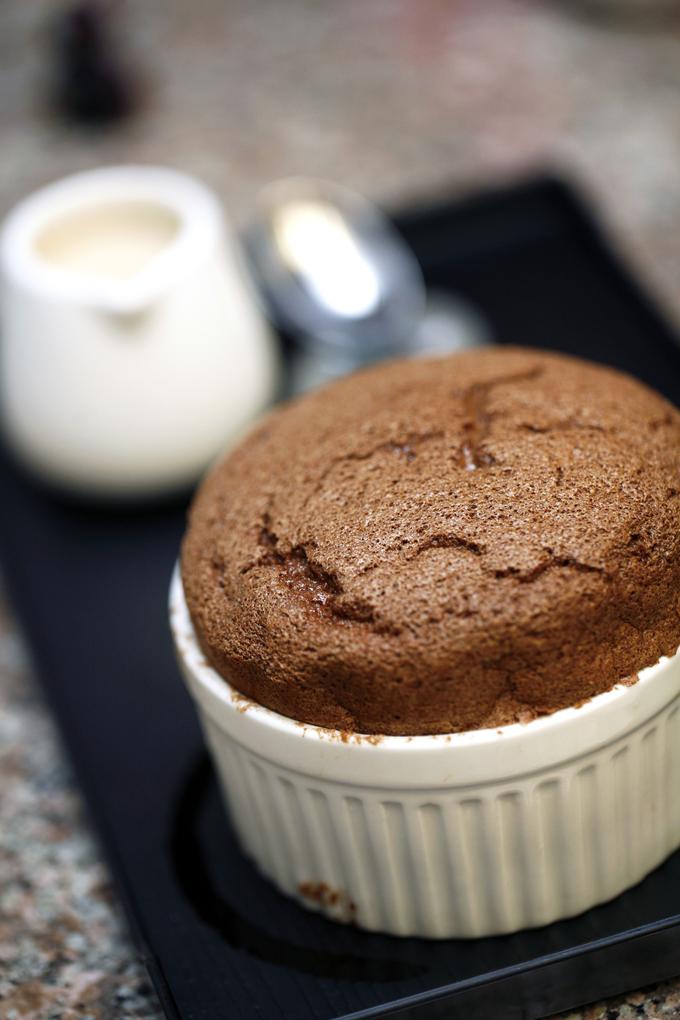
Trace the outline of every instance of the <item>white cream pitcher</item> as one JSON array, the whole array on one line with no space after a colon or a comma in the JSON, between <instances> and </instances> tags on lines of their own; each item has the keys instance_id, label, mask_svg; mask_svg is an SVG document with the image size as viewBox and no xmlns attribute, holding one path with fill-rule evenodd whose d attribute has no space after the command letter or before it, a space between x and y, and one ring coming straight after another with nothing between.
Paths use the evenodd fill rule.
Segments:
<instances>
[{"instance_id":1,"label":"white cream pitcher","mask_svg":"<svg viewBox=\"0 0 680 1020\"><path fill-rule=\"evenodd\" d=\"M199 181L167 167L121 166L80 173L52 184L21 201L7 216L0 237L2 279L0 355L0 408L6 441L17 457L38 474L57 485L100 496L151 496L191 484L214 458L272 399L278 376L275 346L240 262L236 240L226 225L218 198Z\"/></svg>"}]
</instances>

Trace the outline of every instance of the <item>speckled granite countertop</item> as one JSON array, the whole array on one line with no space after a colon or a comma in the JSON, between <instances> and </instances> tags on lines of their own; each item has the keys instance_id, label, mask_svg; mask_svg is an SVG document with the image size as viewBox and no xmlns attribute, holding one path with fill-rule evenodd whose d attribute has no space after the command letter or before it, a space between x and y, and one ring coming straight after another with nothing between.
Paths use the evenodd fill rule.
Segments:
<instances>
[{"instance_id":1,"label":"speckled granite countertop","mask_svg":"<svg viewBox=\"0 0 680 1020\"><path fill-rule=\"evenodd\" d=\"M220 192L237 223L246 219L257 187L273 178L298 171L340 179L382 201L397 203L512 176L546 164L563 168L592 196L610 230L668 312L680 324L680 15L664 15L673 5L646 0L645 17L595 16L592 9L618 6L592 0L483 0L346 0L341 4L267 0L128 2L125 12L134 54L151 87L145 110L123 130L89 136L57 126L43 117L41 99L43 29L56 5L49 0L7 0L0 12L0 138L0 213L26 191L58 175L102 163L135 161L177 164L204 177ZM127 935L107 872L5 598L0 591L0 1014L1 1020L160 1017L157 1001ZM593 1020L680 1017L679 980L568 1015Z\"/></svg>"}]
</instances>

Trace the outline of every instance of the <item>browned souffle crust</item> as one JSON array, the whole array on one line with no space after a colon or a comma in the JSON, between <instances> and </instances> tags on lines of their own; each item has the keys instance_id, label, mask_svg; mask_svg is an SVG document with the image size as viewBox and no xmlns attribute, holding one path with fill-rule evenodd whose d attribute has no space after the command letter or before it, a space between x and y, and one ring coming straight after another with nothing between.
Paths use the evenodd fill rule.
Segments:
<instances>
[{"instance_id":1,"label":"browned souffle crust","mask_svg":"<svg viewBox=\"0 0 680 1020\"><path fill-rule=\"evenodd\" d=\"M367 734L429 734L502 725L577 704L676 651L680 642L680 413L656 393L624 374L565 356L508 347L434 359L391 362L340 381L275 411L210 473L194 500L182 552L182 578L197 637L208 661L242 694L299 722Z\"/></svg>"}]
</instances>

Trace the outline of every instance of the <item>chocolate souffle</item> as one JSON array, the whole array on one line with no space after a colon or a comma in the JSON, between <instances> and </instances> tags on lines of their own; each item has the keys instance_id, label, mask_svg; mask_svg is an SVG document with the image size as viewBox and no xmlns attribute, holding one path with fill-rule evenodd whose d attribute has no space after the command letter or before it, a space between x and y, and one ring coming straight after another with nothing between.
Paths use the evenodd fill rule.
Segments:
<instances>
[{"instance_id":1,"label":"chocolate souffle","mask_svg":"<svg viewBox=\"0 0 680 1020\"><path fill-rule=\"evenodd\" d=\"M680 412L643 384L619 372L565 356L515 348L499 348L441 358L392 362L342 380L275 411L210 473L195 498L182 551L182 578L191 617L206 659L242 695L302 723L367 734L432 734L498 726L576 705L676 651L680 642Z\"/></svg>"}]
</instances>

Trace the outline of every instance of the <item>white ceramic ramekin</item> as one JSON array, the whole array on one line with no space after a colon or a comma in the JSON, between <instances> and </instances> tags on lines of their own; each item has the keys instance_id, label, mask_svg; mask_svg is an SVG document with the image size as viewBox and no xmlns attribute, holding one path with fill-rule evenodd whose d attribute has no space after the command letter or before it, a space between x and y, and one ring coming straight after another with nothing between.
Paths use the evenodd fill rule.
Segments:
<instances>
[{"instance_id":1,"label":"white ceramic ramekin","mask_svg":"<svg viewBox=\"0 0 680 1020\"><path fill-rule=\"evenodd\" d=\"M280 890L338 920L352 921L364 928L399 935L441 938L487 936L541 925L576 914L612 898L642 879L680 845L680 653L642 672L634 686L618 686L584 704L523 724L449 735L380 738L344 735L291 720L242 698L206 662L196 640L178 572L171 585L171 624L181 667L198 710L229 809L243 849Z\"/></svg>"}]
</instances>

